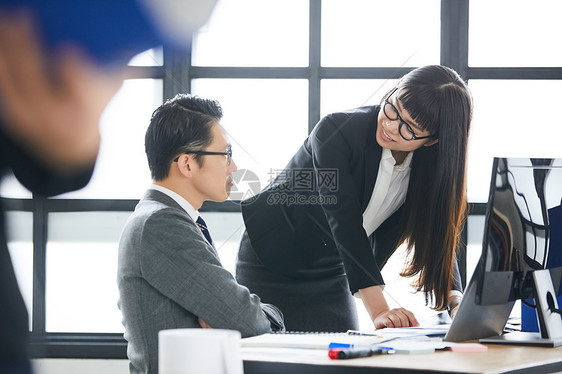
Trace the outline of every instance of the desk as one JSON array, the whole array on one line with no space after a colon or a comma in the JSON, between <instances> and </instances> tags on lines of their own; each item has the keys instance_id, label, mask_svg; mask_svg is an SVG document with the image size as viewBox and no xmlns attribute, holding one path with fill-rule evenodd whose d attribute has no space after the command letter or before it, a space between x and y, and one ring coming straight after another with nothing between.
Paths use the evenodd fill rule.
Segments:
<instances>
[{"instance_id":1,"label":"desk","mask_svg":"<svg viewBox=\"0 0 562 374\"><path fill-rule=\"evenodd\" d=\"M242 357L244 361L244 374L279 374L286 373L295 374L370 373L420 373L424 372L445 373L545 373L562 372L562 347L550 348L498 345L488 345L488 352L482 353L456 353L445 351L439 351L431 354L415 355L398 354L377 356L347 360L330 360L327 356L327 351L321 350L253 348L242 348Z\"/></svg>"}]
</instances>

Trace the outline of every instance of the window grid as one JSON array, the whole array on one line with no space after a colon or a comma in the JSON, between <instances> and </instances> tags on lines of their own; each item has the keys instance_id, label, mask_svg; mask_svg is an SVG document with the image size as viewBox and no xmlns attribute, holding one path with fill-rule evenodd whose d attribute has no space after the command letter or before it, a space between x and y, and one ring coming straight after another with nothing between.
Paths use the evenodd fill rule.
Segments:
<instances>
[{"instance_id":1,"label":"window grid","mask_svg":"<svg viewBox=\"0 0 562 374\"><path fill-rule=\"evenodd\" d=\"M127 67L126 79L137 79L146 78L163 79L164 84L163 97L164 101L181 92L191 92L191 80L201 78L259 78L282 79L307 79L309 83L309 114L308 127L309 133L320 119L320 84L323 79L397 79L413 69L402 67L360 68L321 67L321 0L309 0L309 66L292 68L246 67L213 67L191 66L191 57L164 47L164 65L160 67ZM47 232L47 217L49 212L106 211L132 211L138 200L99 200L47 199L34 196L32 200L1 198L6 210L33 212L34 278L31 344L32 357L74 358L126 358L126 342L121 334L45 333L45 263ZM478 79L562 79L562 68L507 68L485 67L472 68L468 66L468 32L469 0L441 0L441 52L440 63L456 70L465 80ZM204 204L202 211L239 212L239 206L232 202ZM485 204L469 204L470 215L485 215ZM461 270L464 282L466 281L465 252L461 253ZM463 235L464 243L467 237L465 228Z\"/></svg>"}]
</instances>

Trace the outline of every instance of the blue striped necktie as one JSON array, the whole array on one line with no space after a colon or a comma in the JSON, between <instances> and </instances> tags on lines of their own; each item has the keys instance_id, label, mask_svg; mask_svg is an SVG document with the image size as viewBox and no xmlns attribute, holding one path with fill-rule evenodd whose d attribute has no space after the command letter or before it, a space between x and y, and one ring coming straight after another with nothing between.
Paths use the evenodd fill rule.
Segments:
<instances>
[{"instance_id":1,"label":"blue striped necktie","mask_svg":"<svg viewBox=\"0 0 562 374\"><path fill-rule=\"evenodd\" d=\"M199 227L201 230L204 236L211 245L213 245L213 244L209 231L205 222L201 216L199 216L196 222Z\"/></svg>"}]
</instances>

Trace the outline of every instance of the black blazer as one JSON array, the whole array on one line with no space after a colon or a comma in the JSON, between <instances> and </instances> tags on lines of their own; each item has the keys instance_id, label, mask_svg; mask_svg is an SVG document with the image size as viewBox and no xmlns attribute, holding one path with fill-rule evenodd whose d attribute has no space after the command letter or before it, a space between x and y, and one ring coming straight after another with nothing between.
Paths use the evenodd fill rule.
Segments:
<instances>
[{"instance_id":1,"label":"black blazer","mask_svg":"<svg viewBox=\"0 0 562 374\"><path fill-rule=\"evenodd\" d=\"M320 121L280 175L259 194L242 203L242 214L251 243L262 264L271 270L284 275L297 277L313 264L333 251L337 251L342 261L352 293L369 286L385 284L380 271L396 248L405 226L407 213L404 205L390 217L368 238L362 226L362 215L370 200L375 184L383 148L376 141L377 120L380 109L379 105L358 108L328 115ZM463 290L457 262L454 263L453 290Z\"/></svg>"},{"instance_id":2,"label":"black blazer","mask_svg":"<svg viewBox=\"0 0 562 374\"><path fill-rule=\"evenodd\" d=\"M376 129L379 106L369 106L329 115L320 121L281 174L259 194L242 203L242 212L250 240L261 262L271 270L287 275L294 275L323 256L332 248L336 248L343 262L352 293L369 286L384 284L380 271L396 247L405 223L402 207L389 218L368 238L362 226L362 215L370 200L375 184L383 148L376 142ZM314 173L313 184L301 182ZM309 188L303 188L306 183Z\"/></svg>"}]
</instances>

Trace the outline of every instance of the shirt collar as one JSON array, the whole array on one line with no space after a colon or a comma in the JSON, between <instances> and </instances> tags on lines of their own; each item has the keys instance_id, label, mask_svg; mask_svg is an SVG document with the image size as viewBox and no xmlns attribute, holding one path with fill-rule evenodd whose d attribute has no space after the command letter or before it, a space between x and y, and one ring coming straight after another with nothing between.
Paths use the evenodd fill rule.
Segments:
<instances>
[{"instance_id":1,"label":"shirt collar","mask_svg":"<svg viewBox=\"0 0 562 374\"><path fill-rule=\"evenodd\" d=\"M175 192L169 189L159 185L153 184L149 187L151 189L159 191L165 194L171 198L179 204L188 214L192 218L195 223L199 216L199 212L185 199L181 196Z\"/></svg>"},{"instance_id":2,"label":"shirt collar","mask_svg":"<svg viewBox=\"0 0 562 374\"><path fill-rule=\"evenodd\" d=\"M408 152L408 154L405 159L400 165L396 165L396 161L392 155L392 151L390 149L384 148L383 149L381 160L381 162L385 161L386 162L391 162L394 167L394 169L398 172L404 171L410 167L411 161L413 156L413 152Z\"/></svg>"}]
</instances>

